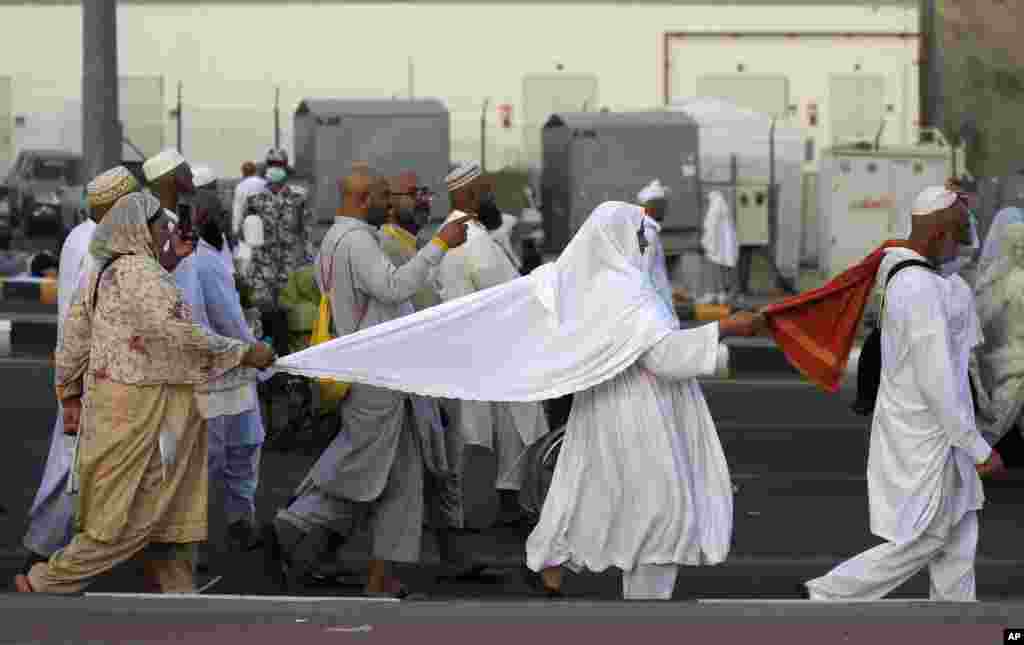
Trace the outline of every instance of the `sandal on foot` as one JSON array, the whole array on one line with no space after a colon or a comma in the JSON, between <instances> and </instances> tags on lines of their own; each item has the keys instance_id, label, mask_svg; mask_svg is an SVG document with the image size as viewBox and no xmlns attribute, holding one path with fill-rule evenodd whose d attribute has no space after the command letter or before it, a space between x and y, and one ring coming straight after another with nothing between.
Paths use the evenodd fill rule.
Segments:
<instances>
[{"instance_id":1,"label":"sandal on foot","mask_svg":"<svg viewBox=\"0 0 1024 645\"><path fill-rule=\"evenodd\" d=\"M288 593L290 568L284 555L283 549L277 536L276 530L272 523L267 523L262 526L265 569L282 593Z\"/></svg>"},{"instance_id":2,"label":"sandal on foot","mask_svg":"<svg viewBox=\"0 0 1024 645\"><path fill-rule=\"evenodd\" d=\"M549 598L561 598L565 595L560 588L552 588L546 585L540 573L534 572L528 568L524 567L522 573L524 581L533 591L542 593Z\"/></svg>"}]
</instances>

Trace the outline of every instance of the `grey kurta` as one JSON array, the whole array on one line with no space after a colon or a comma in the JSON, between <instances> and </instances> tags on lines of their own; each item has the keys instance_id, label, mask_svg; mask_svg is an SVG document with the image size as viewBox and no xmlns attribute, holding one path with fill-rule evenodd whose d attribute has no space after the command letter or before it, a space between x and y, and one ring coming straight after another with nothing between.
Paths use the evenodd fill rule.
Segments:
<instances>
[{"instance_id":1,"label":"grey kurta","mask_svg":"<svg viewBox=\"0 0 1024 645\"><path fill-rule=\"evenodd\" d=\"M429 270L439 264L445 252L435 244L429 244L401 268L396 268L381 249L377 231L365 222L346 217L339 217L325 235L317 261L318 273L317 277L321 290L330 294L334 331L338 337L408 314L407 301L425 284ZM342 430L314 465L309 478L316 487L328 495L358 502L372 501L379 497L388 481L403 428L408 431L406 393L353 383L349 394L339 408Z\"/></svg>"}]
</instances>

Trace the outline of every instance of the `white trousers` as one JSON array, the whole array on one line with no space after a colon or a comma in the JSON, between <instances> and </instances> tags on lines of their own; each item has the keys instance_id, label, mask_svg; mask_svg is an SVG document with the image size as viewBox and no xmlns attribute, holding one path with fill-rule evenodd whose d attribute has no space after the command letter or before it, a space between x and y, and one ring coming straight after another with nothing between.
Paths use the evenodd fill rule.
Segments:
<instances>
[{"instance_id":1,"label":"white trousers","mask_svg":"<svg viewBox=\"0 0 1024 645\"><path fill-rule=\"evenodd\" d=\"M631 571L622 571L622 588L623 598L627 600L667 600L671 599L674 589L679 566L675 564L639 564Z\"/></svg>"},{"instance_id":2,"label":"white trousers","mask_svg":"<svg viewBox=\"0 0 1024 645\"><path fill-rule=\"evenodd\" d=\"M905 544L883 543L841 564L824 576L805 583L812 600L827 601L874 600L883 598L925 567L929 568L931 583L930 599L940 601L976 601L975 578L975 559L979 532L977 512L971 510L942 538L926 532L917 539Z\"/></svg>"}]
</instances>

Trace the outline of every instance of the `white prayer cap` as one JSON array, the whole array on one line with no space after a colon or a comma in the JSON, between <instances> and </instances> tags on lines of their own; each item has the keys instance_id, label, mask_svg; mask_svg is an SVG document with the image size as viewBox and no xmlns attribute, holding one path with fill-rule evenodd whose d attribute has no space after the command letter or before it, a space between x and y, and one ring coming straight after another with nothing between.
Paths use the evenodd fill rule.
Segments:
<instances>
[{"instance_id":1,"label":"white prayer cap","mask_svg":"<svg viewBox=\"0 0 1024 645\"><path fill-rule=\"evenodd\" d=\"M95 177L87 186L87 202L90 207L96 207L114 204L118 199L138 189L138 182L128 169L123 166L117 166Z\"/></svg>"},{"instance_id":2,"label":"white prayer cap","mask_svg":"<svg viewBox=\"0 0 1024 645\"><path fill-rule=\"evenodd\" d=\"M482 175L482 169L479 163L474 161L464 163L456 168L446 176L445 180L449 192L452 192L467 185Z\"/></svg>"},{"instance_id":3,"label":"white prayer cap","mask_svg":"<svg viewBox=\"0 0 1024 645\"><path fill-rule=\"evenodd\" d=\"M169 148L146 161L143 166L143 170L146 180L150 182L167 174L186 162L186 159L175 149Z\"/></svg>"},{"instance_id":4,"label":"white prayer cap","mask_svg":"<svg viewBox=\"0 0 1024 645\"><path fill-rule=\"evenodd\" d=\"M211 184L217 181L217 177L209 166L197 166L192 168L193 180L193 184L195 188L200 188Z\"/></svg>"},{"instance_id":5,"label":"white prayer cap","mask_svg":"<svg viewBox=\"0 0 1024 645\"><path fill-rule=\"evenodd\" d=\"M655 200L664 199L668 196L669 191L666 187L662 185L659 179L655 179L638 194L638 201L643 205Z\"/></svg>"},{"instance_id":6,"label":"white prayer cap","mask_svg":"<svg viewBox=\"0 0 1024 645\"><path fill-rule=\"evenodd\" d=\"M950 208L958 200L958 195L942 186L932 186L923 190L914 201L911 212L912 216L922 216L927 215Z\"/></svg>"}]
</instances>

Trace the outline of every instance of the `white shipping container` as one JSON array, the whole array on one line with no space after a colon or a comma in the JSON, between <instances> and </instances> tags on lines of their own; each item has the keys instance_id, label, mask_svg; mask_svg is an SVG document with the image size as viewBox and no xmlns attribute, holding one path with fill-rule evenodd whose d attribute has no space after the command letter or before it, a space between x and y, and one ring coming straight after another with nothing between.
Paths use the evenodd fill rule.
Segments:
<instances>
[{"instance_id":1,"label":"white shipping container","mask_svg":"<svg viewBox=\"0 0 1024 645\"><path fill-rule=\"evenodd\" d=\"M944 184L952 173L952 152L950 148L937 146L885 147L877 151L861 151L846 149L825 150L818 179L818 220L821 227L821 266L831 278L858 262L887 239L904 238L910 233L910 209L917 194L928 186Z\"/></svg>"}]
</instances>

